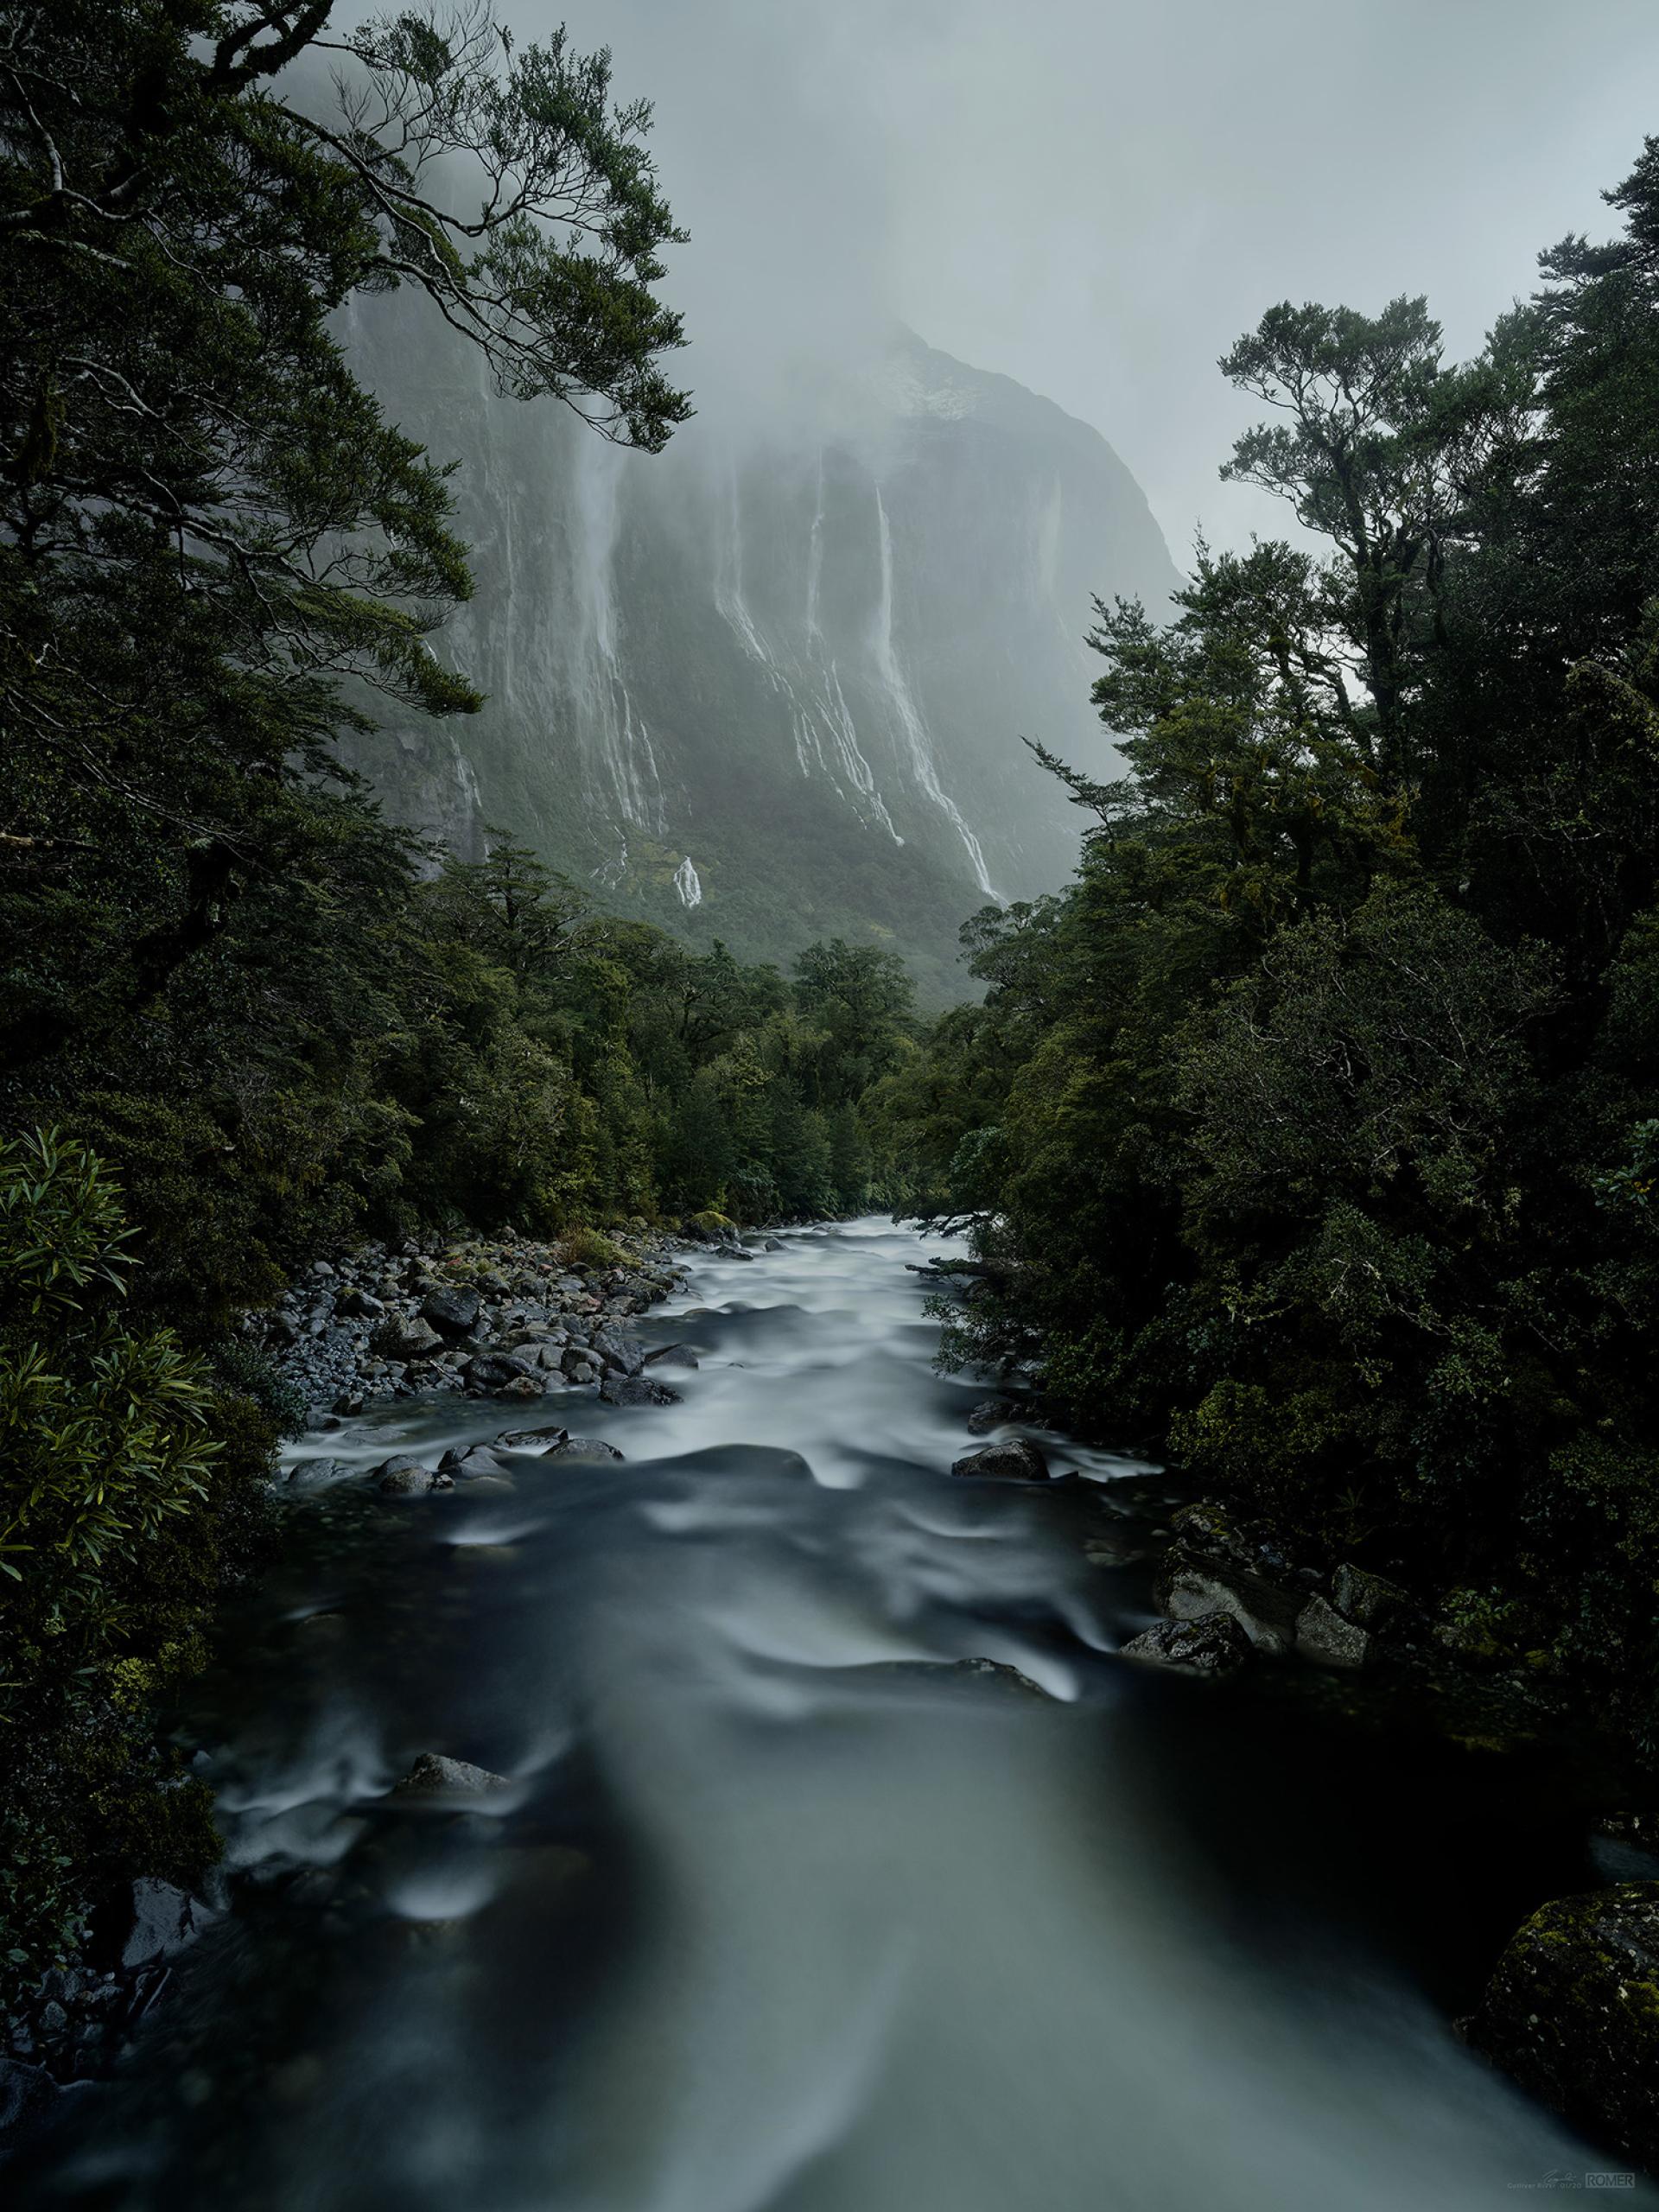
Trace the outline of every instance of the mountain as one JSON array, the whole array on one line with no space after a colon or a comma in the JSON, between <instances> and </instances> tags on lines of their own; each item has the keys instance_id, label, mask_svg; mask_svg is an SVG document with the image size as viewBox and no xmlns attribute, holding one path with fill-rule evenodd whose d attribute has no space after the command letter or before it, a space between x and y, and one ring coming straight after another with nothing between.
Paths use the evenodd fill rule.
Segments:
<instances>
[{"instance_id":1,"label":"mountain","mask_svg":"<svg viewBox=\"0 0 1659 2212\"><path fill-rule=\"evenodd\" d=\"M956 931L978 906L1058 887L1076 858L1077 814L1017 740L1025 734L1098 771L1110 757L1087 699L1092 660L1083 644L1091 592L1135 594L1160 606L1177 577L1137 484L1098 433L1008 379L968 367L901 332L817 423L800 410L734 438L692 420L660 458L618 451L556 406L526 406L489 391L470 353L416 333L393 301L359 313L348 331L353 364L404 428L441 458L458 460L459 527L472 543L476 595L438 640L489 696L480 715L443 725L394 721L349 749L394 814L475 856L493 828L529 843L613 904L750 957L782 957L827 933L888 942L911 957L931 999L961 995Z\"/></svg>"}]
</instances>

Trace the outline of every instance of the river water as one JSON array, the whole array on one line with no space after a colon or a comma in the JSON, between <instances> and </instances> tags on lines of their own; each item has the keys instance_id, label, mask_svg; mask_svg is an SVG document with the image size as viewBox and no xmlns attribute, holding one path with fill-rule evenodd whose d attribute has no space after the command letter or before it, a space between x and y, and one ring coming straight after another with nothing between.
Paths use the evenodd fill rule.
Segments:
<instances>
[{"instance_id":1,"label":"river water","mask_svg":"<svg viewBox=\"0 0 1659 2212\"><path fill-rule=\"evenodd\" d=\"M878 1220L792 1233L749 1262L709 1258L643 1333L697 1351L677 1407L606 1409L582 1393L544 1414L623 1449L620 1465L510 1460L508 1473L423 1500L385 1501L351 1480L300 1497L282 1572L242 1611L185 1721L219 1796L235 1909L187 1955L124 2076L15 2183L18 2202L224 2212L1309 2212L1499 2206L1601 2164L1463 2050L1447 2024L1522 1911L1573 1880L1575 1842L1464 1759L1347 1737L1285 1710L1131 1669L1112 1652L1151 1618L1136 1534L1161 1510L1159 1482L1129 1463L1047 1440L1054 1467L1084 1478L1050 1488L950 1478L979 1389L938 1376L914 1261L950 1248ZM450 1400L388 1408L326 1443L350 1465L498 1433L503 1409ZM512 1784L478 1798L414 1802L388 1791L425 1750L478 1762Z\"/></svg>"}]
</instances>

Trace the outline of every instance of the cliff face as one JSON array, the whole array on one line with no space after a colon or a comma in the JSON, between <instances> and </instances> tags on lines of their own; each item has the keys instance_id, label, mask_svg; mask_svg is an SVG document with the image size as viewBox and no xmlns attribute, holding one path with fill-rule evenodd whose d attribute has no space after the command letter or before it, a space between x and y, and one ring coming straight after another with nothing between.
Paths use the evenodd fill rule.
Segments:
<instances>
[{"instance_id":1,"label":"cliff face","mask_svg":"<svg viewBox=\"0 0 1659 2212\"><path fill-rule=\"evenodd\" d=\"M937 994L961 989L953 961L957 927L978 905L1058 887L1076 856L1077 815L1017 741L1024 733L1099 771L1109 758L1088 702L1091 658L1082 644L1092 592L1135 594L1160 605L1176 579L1160 532L1134 480L1097 433L1007 379L973 371L902 334L861 385L856 435L797 429L748 439L740 454L694 420L658 459L617 452L554 406L525 407L489 394L473 360L402 323L394 303L352 326L353 359L397 420L440 458L459 460L460 526L473 545L477 592L439 642L490 696L482 715L444 726L396 725L352 749L393 812L475 854L490 826L512 834L623 906L747 957L785 957L818 935L880 936L914 958Z\"/></svg>"}]
</instances>

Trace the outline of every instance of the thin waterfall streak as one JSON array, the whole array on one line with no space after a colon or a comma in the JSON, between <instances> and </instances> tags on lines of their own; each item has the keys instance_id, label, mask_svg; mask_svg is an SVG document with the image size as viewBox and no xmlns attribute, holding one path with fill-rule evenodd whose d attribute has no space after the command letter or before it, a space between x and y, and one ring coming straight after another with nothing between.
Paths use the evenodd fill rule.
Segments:
<instances>
[{"instance_id":1,"label":"thin waterfall streak","mask_svg":"<svg viewBox=\"0 0 1659 2212\"><path fill-rule=\"evenodd\" d=\"M990 899L997 897L979 841L939 781L928 734L898 658L893 639L893 567L890 527L880 485L874 488L879 526L880 592L874 641L876 664L897 715L899 729L916 779L925 796L944 812L957 830L968 854L981 890Z\"/></svg>"}]
</instances>

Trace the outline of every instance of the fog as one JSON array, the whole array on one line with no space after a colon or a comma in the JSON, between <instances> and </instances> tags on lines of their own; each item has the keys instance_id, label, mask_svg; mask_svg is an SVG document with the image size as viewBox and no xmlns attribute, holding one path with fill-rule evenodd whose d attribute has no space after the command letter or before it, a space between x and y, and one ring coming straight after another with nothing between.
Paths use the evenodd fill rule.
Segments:
<instances>
[{"instance_id":1,"label":"fog","mask_svg":"<svg viewBox=\"0 0 1659 2212\"><path fill-rule=\"evenodd\" d=\"M1645 130L1659 129L1659 12L1646 0L1033 0L1020 10L980 0L573 0L550 6L509 0L507 18L528 35L563 17L578 42L613 48L618 94L653 99L663 180L694 241L675 254L670 284L694 342L681 361L705 419L774 397L784 365L856 352L872 327L893 315L959 358L1012 375L1102 429L1141 479L1179 560L1199 524L1219 544L1283 524L1266 496L1217 483L1217 467L1250 410L1218 378L1216 358L1276 299L1338 299L1370 309L1401 291L1427 291L1455 353L1473 350L1495 316L1533 283L1537 251L1570 231L1608 227L1599 194L1628 171Z\"/></svg>"}]
</instances>

